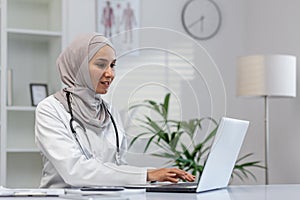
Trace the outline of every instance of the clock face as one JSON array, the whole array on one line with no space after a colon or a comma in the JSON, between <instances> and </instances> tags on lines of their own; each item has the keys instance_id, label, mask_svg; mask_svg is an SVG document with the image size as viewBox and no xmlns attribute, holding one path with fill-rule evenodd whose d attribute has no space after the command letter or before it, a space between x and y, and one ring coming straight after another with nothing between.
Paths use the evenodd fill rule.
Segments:
<instances>
[{"instance_id":1,"label":"clock face","mask_svg":"<svg viewBox=\"0 0 300 200\"><path fill-rule=\"evenodd\" d=\"M218 31L221 25L221 13L219 8L217 4L212 0L189 0L185 5L182 12L182 21L184 28L189 35L196 39L203 40L208 39L214 36Z\"/></svg>"}]
</instances>

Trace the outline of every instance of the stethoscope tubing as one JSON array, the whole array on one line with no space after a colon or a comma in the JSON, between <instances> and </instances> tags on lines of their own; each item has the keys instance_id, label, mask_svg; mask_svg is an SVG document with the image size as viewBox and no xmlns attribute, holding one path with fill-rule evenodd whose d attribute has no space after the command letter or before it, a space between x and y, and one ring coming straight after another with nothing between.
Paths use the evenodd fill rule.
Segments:
<instances>
[{"instance_id":1,"label":"stethoscope tubing","mask_svg":"<svg viewBox=\"0 0 300 200\"><path fill-rule=\"evenodd\" d=\"M78 135L73 126L73 122L75 121L82 127L85 132L86 130L84 126L80 121L75 118L74 118L71 105L70 96L70 92L67 91L66 94L68 105L69 110L71 117L69 124L71 131L74 137L76 142L80 149L80 150L85 157L86 159L90 159L92 156L91 154L86 152L83 147L78 138ZM119 142L118 131L116 123L111 113L104 104L103 105L105 109L109 115L113 125L116 137L116 159L118 165L120 162L120 146Z\"/></svg>"}]
</instances>

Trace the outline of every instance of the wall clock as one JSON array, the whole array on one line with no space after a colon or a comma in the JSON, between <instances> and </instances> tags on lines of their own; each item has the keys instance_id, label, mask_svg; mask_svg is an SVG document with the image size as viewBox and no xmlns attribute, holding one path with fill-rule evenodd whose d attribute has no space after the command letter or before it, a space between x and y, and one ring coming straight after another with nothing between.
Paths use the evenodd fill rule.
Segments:
<instances>
[{"instance_id":1,"label":"wall clock","mask_svg":"<svg viewBox=\"0 0 300 200\"><path fill-rule=\"evenodd\" d=\"M211 38L216 35L220 28L221 24L221 12L219 6L212 0L188 0L185 4L182 10L181 17L182 23L185 30L190 36L196 39L201 40L206 40Z\"/></svg>"}]
</instances>

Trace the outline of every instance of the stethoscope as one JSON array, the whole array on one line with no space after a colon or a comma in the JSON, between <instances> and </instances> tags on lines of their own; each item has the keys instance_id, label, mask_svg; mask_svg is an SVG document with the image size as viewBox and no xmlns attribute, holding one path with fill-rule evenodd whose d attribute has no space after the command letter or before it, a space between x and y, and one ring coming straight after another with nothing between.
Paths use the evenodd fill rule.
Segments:
<instances>
[{"instance_id":1,"label":"stethoscope","mask_svg":"<svg viewBox=\"0 0 300 200\"><path fill-rule=\"evenodd\" d=\"M86 134L86 130L82 122L81 123L78 119L74 118L71 105L70 96L71 93L67 91L66 90L66 94L68 106L71 117L69 124L74 137L77 144L79 146L80 150L84 156L88 159L92 158L93 156L87 149L83 147L78 138L78 135L75 130L73 126L73 122L77 122L84 131ZM112 115L103 102L102 104L109 115L113 125L116 137L116 162L119 166L120 162L120 147L119 142L118 131L115 120L114 119ZM89 142L88 138L87 139Z\"/></svg>"}]
</instances>

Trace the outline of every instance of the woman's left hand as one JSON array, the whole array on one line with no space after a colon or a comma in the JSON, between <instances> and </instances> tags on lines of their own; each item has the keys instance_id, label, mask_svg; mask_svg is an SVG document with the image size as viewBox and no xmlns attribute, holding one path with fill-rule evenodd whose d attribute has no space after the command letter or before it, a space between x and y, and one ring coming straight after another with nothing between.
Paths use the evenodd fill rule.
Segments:
<instances>
[{"instance_id":1,"label":"woman's left hand","mask_svg":"<svg viewBox=\"0 0 300 200\"><path fill-rule=\"evenodd\" d=\"M176 183L178 182L178 179L186 180L187 181L192 182L195 180L195 176L183 170L175 168L161 168L159 169L149 169L147 172L147 181L160 181L158 182L168 181Z\"/></svg>"}]
</instances>

